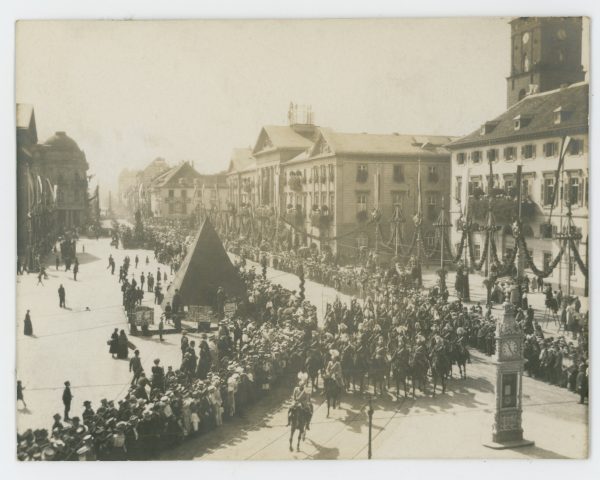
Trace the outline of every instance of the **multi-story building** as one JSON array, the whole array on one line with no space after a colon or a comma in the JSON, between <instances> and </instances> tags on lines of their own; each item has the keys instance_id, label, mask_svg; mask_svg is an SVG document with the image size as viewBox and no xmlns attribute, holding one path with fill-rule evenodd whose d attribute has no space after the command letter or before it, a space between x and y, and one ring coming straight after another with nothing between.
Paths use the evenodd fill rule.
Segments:
<instances>
[{"instance_id":1,"label":"multi-story building","mask_svg":"<svg viewBox=\"0 0 600 480\"><path fill-rule=\"evenodd\" d=\"M284 176L282 202L290 213L295 210L303 213L303 228L314 236L311 241L329 247L340 255L350 258L355 255L360 247L378 248L381 253L391 253L406 251L413 237L415 225L412 219L418 209L418 177L421 170L421 193L424 243L426 247L433 248L435 235L433 223L438 217L443 204L448 205L449 195L450 153L442 146L453 139L446 136L419 136L392 134L387 135L339 133L327 128L321 128L312 147L283 165ZM397 225L392 222L395 207L399 207L403 222ZM376 211L380 218L378 223L368 223ZM390 244L392 236L399 240Z\"/></svg>"},{"instance_id":2,"label":"multi-story building","mask_svg":"<svg viewBox=\"0 0 600 480\"><path fill-rule=\"evenodd\" d=\"M226 179L224 174L208 175L203 175L197 172L189 162L183 162L156 177L150 184L148 188L152 215L157 218L167 218L171 219L184 218L198 212L202 208L210 210L222 208L226 206L228 194Z\"/></svg>"},{"instance_id":3,"label":"multi-story building","mask_svg":"<svg viewBox=\"0 0 600 480\"><path fill-rule=\"evenodd\" d=\"M529 252L538 268L545 268L560 251L560 242L555 235L564 231L568 223L567 213L570 209L575 228L582 234L582 241L578 242L580 257L585 258L585 244L588 232L588 121L589 87L587 83L578 83L566 86L570 80L581 78L581 19L526 19L512 20L513 64L513 76L508 77L508 110L492 120L484 122L480 129L446 145L452 153L452 194L451 207L452 223L456 225L461 215L469 212L475 222L485 222L487 214L486 201L480 198L488 191L491 162L494 195L494 221L504 227L497 235L498 248L504 253L516 248L509 224L515 219L518 206L515 199L518 189L516 184L517 166L522 168L521 184L523 232L526 237ZM572 255L567 253L547 281L555 287L569 283L576 294L585 290L585 277L578 272L578 267ZM521 59L526 71L533 69L533 79L539 83L531 87L525 95L515 103L513 83L515 57ZM473 233L476 258L484 250L484 233ZM534 59L532 64L525 64L523 49L532 42L529 58ZM556 181L560 154L564 154L564 168ZM461 232L452 228L453 244L459 243ZM565 64L564 69L552 64L551 58L556 62ZM545 90L558 84L564 86L553 90Z\"/></svg>"},{"instance_id":4,"label":"multi-story building","mask_svg":"<svg viewBox=\"0 0 600 480\"><path fill-rule=\"evenodd\" d=\"M312 112L308 109L300 122L296 106L290 108L290 126L263 126L253 150L237 149L233 152L228 171L229 201L238 210L242 204L271 207L274 213L288 218L296 242L302 244L313 243L320 247L326 247L347 257L353 257L360 247L374 248L379 244L380 252L401 253L411 242L414 231L413 217L417 211L417 178L420 165L424 242L426 247L434 248L435 235L432 223L437 219L443 203L449 204L450 153L442 146L453 139L446 136L379 135L338 133L328 128L317 127L312 122ZM400 208L403 222L391 225L396 205ZM381 216L378 229L369 221L375 208ZM397 240L385 248L383 244L391 241L391 228Z\"/></svg>"},{"instance_id":5,"label":"multi-story building","mask_svg":"<svg viewBox=\"0 0 600 480\"><path fill-rule=\"evenodd\" d=\"M58 131L35 150L38 155L39 167L50 181L52 185L56 185L56 201L55 206L57 223L59 230L83 227L87 219L88 209L88 185L87 172L89 167L85 154L79 147L76 142L63 131Z\"/></svg>"},{"instance_id":6,"label":"multi-story building","mask_svg":"<svg viewBox=\"0 0 600 480\"><path fill-rule=\"evenodd\" d=\"M131 192L134 191L137 184L137 174L140 172L137 170L132 170L125 168L120 173L118 179L118 203L121 205L126 206L128 197Z\"/></svg>"},{"instance_id":7,"label":"multi-story building","mask_svg":"<svg viewBox=\"0 0 600 480\"><path fill-rule=\"evenodd\" d=\"M33 106L25 104L17 104L16 110L17 144L17 244L17 254L23 263L29 268L34 268L35 257L44 253L56 237L56 219L54 198L56 190L54 185L40 168L37 131Z\"/></svg>"},{"instance_id":8,"label":"multi-story building","mask_svg":"<svg viewBox=\"0 0 600 480\"><path fill-rule=\"evenodd\" d=\"M233 150L229 165L226 174L226 180L229 192L228 197L228 203L238 211L242 205L254 204L257 200L256 198L257 194L256 181L256 161L252 155L252 148L237 148Z\"/></svg>"}]
</instances>

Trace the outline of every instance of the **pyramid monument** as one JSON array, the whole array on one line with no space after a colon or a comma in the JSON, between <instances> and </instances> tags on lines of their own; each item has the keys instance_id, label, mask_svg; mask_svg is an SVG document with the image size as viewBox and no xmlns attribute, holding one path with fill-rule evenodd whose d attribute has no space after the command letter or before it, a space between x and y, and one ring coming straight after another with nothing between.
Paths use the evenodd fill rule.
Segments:
<instances>
[{"instance_id":1,"label":"pyramid monument","mask_svg":"<svg viewBox=\"0 0 600 480\"><path fill-rule=\"evenodd\" d=\"M231 261L217 233L209 220L205 218L183 261L178 270L170 287L165 293L161 307L165 307L167 302L171 302L176 289L180 292L183 305L197 305L216 306L216 294L218 287L223 287L228 297L243 297L246 293L245 285Z\"/></svg>"}]
</instances>

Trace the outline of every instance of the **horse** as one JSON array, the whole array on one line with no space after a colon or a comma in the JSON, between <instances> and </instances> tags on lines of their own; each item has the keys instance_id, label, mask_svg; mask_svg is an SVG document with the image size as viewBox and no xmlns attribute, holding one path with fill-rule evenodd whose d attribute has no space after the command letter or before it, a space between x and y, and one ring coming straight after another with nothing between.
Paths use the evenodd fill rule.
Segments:
<instances>
[{"instance_id":1,"label":"horse","mask_svg":"<svg viewBox=\"0 0 600 480\"><path fill-rule=\"evenodd\" d=\"M324 377L324 386L325 394L327 401L327 416L329 418L330 408L336 409L336 405L339 406L339 400L340 394L342 389L336 380L328 375Z\"/></svg>"},{"instance_id":2,"label":"horse","mask_svg":"<svg viewBox=\"0 0 600 480\"><path fill-rule=\"evenodd\" d=\"M318 379L319 371L323 366L323 360L321 355L318 351L313 349L308 354L305 363L306 370L310 379L312 388L314 391L318 391Z\"/></svg>"},{"instance_id":3,"label":"horse","mask_svg":"<svg viewBox=\"0 0 600 480\"><path fill-rule=\"evenodd\" d=\"M351 345L349 345L341 352L341 359L342 373L344 382L346 389L349 389L351 380L353 379L354 361L355 348ZM355 384L353 384L353 388L355 389Z\"/></svg>"},{"instance_id":4,"label":"horse","mask_svg":"<svg viewBox=\"0 0 600 480\"><path fill-rule=\"evenodd\" d=\"M409 350L403 346L397 349L391 359L391 367L396 386L396 394L398 401L400 398L399 387L401 382L403 385L405 399L408 395L408 384L407 379L410 375L409 358Z\"/></svg>"},{"instance_id":5,"label":"horse","mask_svg":"<svg viewBox=\"0 0 600 480\"><path fill-rule=\"evenodd\" d=\"M357 391L356 390L356 386L358 383L360 392L362 393L364 388L364 378L369 369L367 354L363 348L359 347L358 349L355 349L353 357L352 379L353 383L353 392Z\"/></svg>"},{"instance_id":6,"label":"horse","mask_svg":"<svg viewBox=\"0 0 600 480\"><path fill-rule=\"evenodd\" d=\"M301 451L300 450L300 441L305 439L306 432L306 428L308 423L308 414L300 405L296 405L291 408L290 417L291 432L289 442L289 448L290 452L293 452L293 440L294 434L296 430L298 431L297 446L297 452Z\"/></svg>"},{"instance_id":7,"label":"horse","mask_svg":"<svg viewBox=\"0 0 600 480\"><path fill-rule=\"evenodd\" d=\"M374 390L375 396L377 393L377 385L381 386L380 387L380 394L383 395L386 388L386 379L385 379L387 367L388 366L385 358L376 354L372 358L369 364L369 379L372 379Z\"/></svg>"},{"instance_id":8,"label":"horse","mask_svg":"<svg viewBox=\"0 0 600 480\"><path fill-rule=\"evenodd\" d=\"M427 378L427 374L429 367L427 357L424 351L419 349L416 349L409 353L409 368L412 386L412 391L413 401L415 398L415 387L418 382L420 390L426 394Z\"/></svg>"},{"instance_id":9,"label":"horse","mask_svg":"<svg viewBox=\"0 0 600 480\"><path fill-rule=\"evenodd\" d=\"M466 369L466 365L470 358L470 355L468 350L464 343L459 340L457 340L452 350L452 354L451 358L457 365L459 369L460 377L466 379L467 377Z\"/></svg>"},{"instance_id":10,"label":"horse","mask_svg":"<svg viewBox=\"0 0 600 480\"><path fill-rule=\"evenodd\" d=\"M438 349L434 349L431 354L431 371L433 382L433 395L435 398L437 381L440 380L442 387L442 394L445 393L446 387L446 379L451 368L451 362L446 351L442 348Z\"/></svg>"}]
</instances>

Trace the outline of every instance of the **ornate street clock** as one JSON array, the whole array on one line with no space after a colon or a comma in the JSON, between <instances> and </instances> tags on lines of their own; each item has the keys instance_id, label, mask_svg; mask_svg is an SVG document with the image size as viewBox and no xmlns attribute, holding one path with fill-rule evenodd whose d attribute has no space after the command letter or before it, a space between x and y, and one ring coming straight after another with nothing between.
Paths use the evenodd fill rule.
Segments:
<instances>
[{"instance_id":1,"label":"ornate street clock","mask_svg":"<svg viewBox=\"0 0 600 480\"><path fill-rule=\"evenodd\" d=\"M496 329L496 353L495 357L496 369L496 404L492 434L492 442L486 443L486 446L497 449L510 448L532 445L533 441L523 440L522 417L522 380L524 360L523 355L523 333L515 320L515 309L512 303L504 303L504 316L498 321Z\"/></svg>"}]
</instances>

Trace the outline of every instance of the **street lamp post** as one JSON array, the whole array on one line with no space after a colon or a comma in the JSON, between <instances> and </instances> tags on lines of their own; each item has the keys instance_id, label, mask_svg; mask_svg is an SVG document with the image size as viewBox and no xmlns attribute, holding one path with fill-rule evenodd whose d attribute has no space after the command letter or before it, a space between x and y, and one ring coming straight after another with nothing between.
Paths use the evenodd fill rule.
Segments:
<instances>
[{"instance_id":1,"label":"street lamp post","mask_svg":"<svg viewBox=\"0 0 600 480\"><path fill-rule=\"evenodd\" d=\"M374 411L372 405L372 398L369 394L369 402L368 415L369 419L368 438L368 459L372 459L372 419Z\"/></svg>"}]
</instances>

